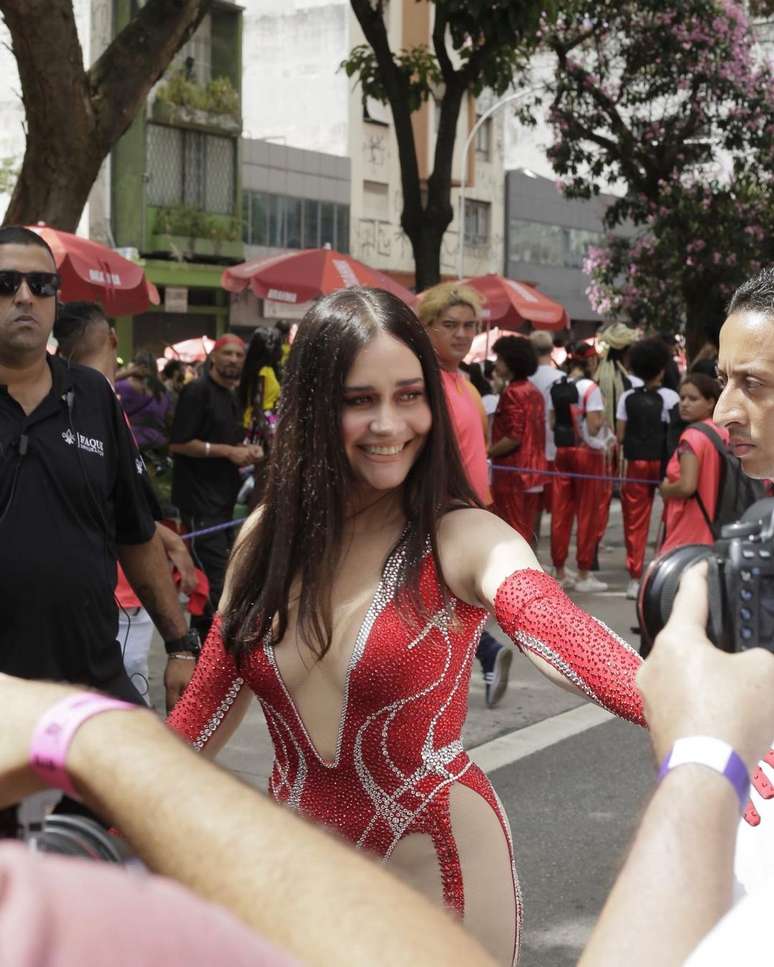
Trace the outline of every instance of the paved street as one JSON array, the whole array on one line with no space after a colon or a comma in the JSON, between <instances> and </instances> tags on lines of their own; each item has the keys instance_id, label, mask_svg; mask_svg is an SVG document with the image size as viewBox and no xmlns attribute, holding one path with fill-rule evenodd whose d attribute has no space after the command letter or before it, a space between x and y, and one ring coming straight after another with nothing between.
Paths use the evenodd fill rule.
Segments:
<instances>
[{"instance_id":1,"label":"paved street","mask_svg":"<svg viewBox=\"0 0 774 967\"><path fill-rule=\"evenodd\" d=\"M575 964L589 931L618 868L654 774L646 734L626 723L610 719L600 710L548 683L523 656L517 654L512 667L510 688L499 708L490 711L485 708L483 682L476 668L471 685L470 709L465 731L466 746L487 770L507 811L513 829L526 912L521 967L563 967ZM634 605L623 596L628 579L625 570L619 503L614 500L610 525L600 557L600 578L609 583L610 591L592 595L574 595L576 601L633 644ZM257 703L218 761L258 788L264 788L271 767L272 751ZM540 560L548 567L549 560L547 540L540 541ZM159 691L157 675L151 685L158 705ZM154 668L158 671L161 661L157 654Z\"/></svg>"}]
</instances>

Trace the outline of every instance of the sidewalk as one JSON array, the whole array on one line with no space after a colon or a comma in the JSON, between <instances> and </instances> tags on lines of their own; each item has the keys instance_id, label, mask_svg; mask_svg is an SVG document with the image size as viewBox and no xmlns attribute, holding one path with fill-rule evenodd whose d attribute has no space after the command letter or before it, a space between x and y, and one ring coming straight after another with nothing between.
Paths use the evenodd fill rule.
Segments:
<instances>
[{"instance_id":1,"label":"sidewalk","mask_svg":"<svg viewBox=\"0 0 774 967\"><path fill-rule=\"evenodd\" d=\"M478 665L474 667L470 686L469 711L463 735L465 746L470 749L490 740L581 705L585 702L575 695L557 688L538 672L527 658L517 652L512 665L509 688L499 707L489 711L485 705L483 680ZM596 575L610 586L606 592L594 594L570 594L578 605L602 621L637 648L639 639L631 630L636 623L635 604L624 597L629 578L626 572L620 504L615 498L611 507L609 524L599 556L600 570ZM258 701L252 703L242 724L217 759L218 763L247 782L263 790L267 784L273 760L271 744ZM151 696L155 709L163 711L163 689L161 683L164 665L163 646L156 636L151 653ZM538 555L544 569L550 570L549 540L550 518L544 515ZM653 544L661 514L661 503L657 496L652 517L647 563L653 556ZM504 643L507 639L495 623L490 621L490 631ZM572 555L567 563L574 568Z\"/></svg>"}]
</instances>

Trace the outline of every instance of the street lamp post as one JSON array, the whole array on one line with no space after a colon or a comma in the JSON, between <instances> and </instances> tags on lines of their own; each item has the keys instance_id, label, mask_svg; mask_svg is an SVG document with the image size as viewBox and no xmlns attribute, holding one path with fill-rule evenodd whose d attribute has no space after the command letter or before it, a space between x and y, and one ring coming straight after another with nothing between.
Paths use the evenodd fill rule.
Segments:
<instances>
[{"instance_id":1,"label":"street lamp post","mask_svg":"<svg viewBox=\"0 0 774 967\"><path fill-rule=\"evenodd\" d=\"M506 104L526 97L535 93L539 88L530 88L525 90L517 91L505 96L488 109L485 113L478 118L468 135L461 156L460 165L459 220L458 278L464 278L464 237L466 172L468 151L481 125L487 120L498 110Z\"/></svg>"}]
</instances>

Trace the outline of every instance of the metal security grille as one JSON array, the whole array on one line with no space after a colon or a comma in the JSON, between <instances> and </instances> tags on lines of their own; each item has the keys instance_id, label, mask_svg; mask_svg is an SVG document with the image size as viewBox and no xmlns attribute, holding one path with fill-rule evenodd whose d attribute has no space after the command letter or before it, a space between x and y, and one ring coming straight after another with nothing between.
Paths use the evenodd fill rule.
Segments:
<instances>
[{"instance_id":1,"label":"metal security grille","mask_svg":"<svg viewBox=\"0 0 774 967\"><path fill-rule=\"evenodd\" d=\"M147 130L148 134L147 145L147 164L146 168L148 201L153 206L172 206L181 202L183 194L183 179L182 152L183 134L182 130L149 123Z\"/></svg>"},{"instance_id":2,"label":"metal security grille","mask_svg":"<svg viewBox=\"0 0 774 967\"><path fill-rule=\"evenodd\" d=\"M233 139L206 134L204 138L205 161L204 166L204 207L206 211L228 214L234 210L235 182L235 143Z\"/></svg>"},{"instance_id":3,"label":"metal security grille","mask_svg":"<svg viewBox=\"0 0 774 967\"><path fill-rule=\"evenodd\" d=\"M200 210L221 214L231 214L234 210L235 188L235 141L230 138L150 123L147 127L147 156L148 202L155 206L171 206L182 204Z\"/></svg>"},{"instance_id":4,"label":"metal security grille","mask_svg":"<svg viewBox=\"0 0 774 967\"><path fill-rule=\"evenodd\" d=\"M204 196L205 176L205 147L204 142L205 136L197 132L186 131L184 135L183 200L186 205L195 208L203 208L202 200Z\"/></svg>"}]
</instances>

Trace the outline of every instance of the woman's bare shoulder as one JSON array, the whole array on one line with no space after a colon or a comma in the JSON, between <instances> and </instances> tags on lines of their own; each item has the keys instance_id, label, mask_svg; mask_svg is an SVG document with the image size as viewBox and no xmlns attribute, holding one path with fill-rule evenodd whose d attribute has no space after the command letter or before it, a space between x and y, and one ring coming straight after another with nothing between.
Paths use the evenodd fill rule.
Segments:
<instances>
[{"instance_id":1,"label":"woman's bare shoulder","mask_svg":"<svg viewBox=\"0 0 774 967\"><path fill-rule=\"evenodd\" d=\"M475 507L460 507L445 512L440 518L438 524L438 532L439 540L444 541L448 539L453 540L469 531L481 526L488 527L493 520L503 522L489 511Z\"/></svg>"},{"instance_id":2,"label":"woman's bare shoulder","mask_svg":"<svg viewBox=\"0 0 774 967\"><path fill-rule=\"evenodd\" d=\"M539 567L533 552L528 543L507 523L491 512L476 508L465 508L447 513L439 520L438 531L439 555L446 582L457 596L470 603L484 603L487 597L482 595L482 589L492 575L501 580L515 571L527 567Z\"/></svg>"}]
</instances>

